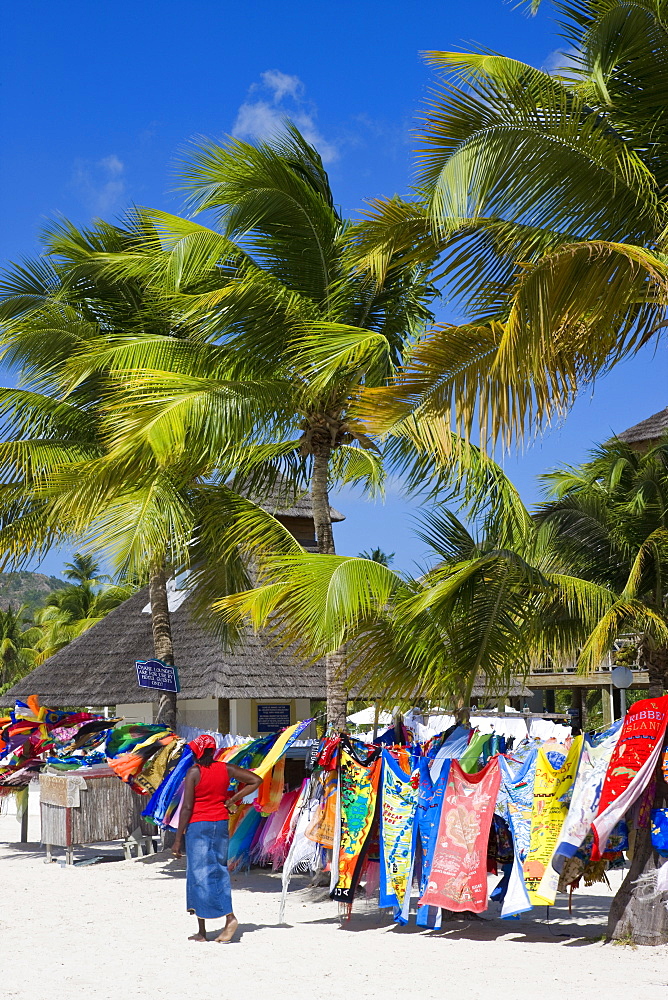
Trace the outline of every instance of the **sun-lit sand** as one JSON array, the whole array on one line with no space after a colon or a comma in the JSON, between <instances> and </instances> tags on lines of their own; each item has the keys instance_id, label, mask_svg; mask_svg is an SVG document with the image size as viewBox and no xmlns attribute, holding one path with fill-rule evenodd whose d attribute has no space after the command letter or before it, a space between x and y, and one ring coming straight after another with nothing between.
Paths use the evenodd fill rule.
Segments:
<instances>
[{"instance_id":1,"label":"sun-lit sand","mask_svg":"<svg viewBox=\"0 0 668 1000\"><path fill-rule=\"evenodd\" d=\"M562 896L547 920L545 907L518 921L502 922L495 905L481 920L462 919L446 924L441 932L395 927L387 916L361 897L350 921L340 924L337 907L322 889L308 889L305 879L293 879L283 926L278 925L280 877L260 870L233 876L235 906L241 929L234 945L189 943L196 921L185 913L185 864L164 854L137 861L116 860L84 867L65 868L56 862L46 866L40 843L36 796L31 796L30 844L18 845L19 826L10 808L0 818L0 926L2 993L4 1000L31 1000L51 996L66 1000L90 997L100 1000L173 1000L182 996L202 1000L251 1000L288 997L292 1000L377 1000L384 995L429 1000L446 997L498 1000L524 995L545 1000L590 1000L595 996L623 1000L643 995L665 997L668 983L668 947L634 949L601 942L611 893L604 885L575 894L572 917ZM123 858L117 845L103 845L77 853L77 857ZM612 873L613 889L619 884L621 873ZM210 921L211 936L223 923Z\"/></svg>"}]
</instances>

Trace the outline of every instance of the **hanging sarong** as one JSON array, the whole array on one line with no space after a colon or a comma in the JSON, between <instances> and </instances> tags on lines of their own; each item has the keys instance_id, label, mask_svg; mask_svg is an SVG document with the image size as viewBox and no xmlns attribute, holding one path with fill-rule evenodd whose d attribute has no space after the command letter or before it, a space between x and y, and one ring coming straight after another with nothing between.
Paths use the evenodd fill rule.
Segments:
<instances>
[{"instance_id":1,"label":"hanging sarong","mask_svg":"<svg viewBox=\"0 0 668 1000\"><path fill-rule=\"evenodd\" d=\"M430 765L432 780L436 782L446 761L448 765L445 769L447 774L449 767L449 761L453 759L459 760L466 751L471 737L471 729L461 726L455 726L446 740L439 744L434 744L427 755Z\"/></svg>"},{"instance_id":2,"label":"hanging sarong","mask_svg":"<svg viewBox=\"0 0 668 1000\"><path fill-rule=\"evenodd\" d=\"M305 832L306 837L323 847L331 850L334 844L335 834L337 791L338 787L338 769L321 772L318 777L321 787L320 802L317 810L307 826Z\"/></svg>"},{"instance_id":3,"label":"hanging sarong","mask_svg":"<svg viewBox=\"0 0 668 1000\"><path fill-rule=\"evenodd\" d=\"M620 735L622 724L621 719L599 736L585 735L582 753L567 814L564 820L553 855L542 878L538 892L541 898L552 904L556 898L560 876L567 858L573 858L589 832L597 810L607 768Z\"/></svg>"},{"instance_id":4,"label":"hanging sarong","mask_svg":"<svg viewBox=\"0 0 668 1000\"><path fill-rule=\"evenodd\" d=\"M276 811L280 804L284 792L285 778L285 757L282 757L274 766L270 773L265 776L257 792L255 807L262 815L266 816Z\"/></svg>"},{"instance_id":5,"label":"hanging sarong","mask_svg":"<svg viewBox=\"0 0 668 1000\"><path fill-rule=\"evenodd\" d=\"M303 873L308 872L313 874L322 868L323 851L320 845L307 838L305 832L319 810L322 786L315 774L309 780L305 780L296 809L297 813L295 828L291 846L283 868L281 899L279 913L279 924L283 923L286 899L292 874L298 872Z\"/></svg>"},{"instance_id":6,"label":"hanging sarong","mask_svg":"<svg viewBox=\"0 0 668 1000\"><path fill-rule=\"evenodd\" d=\"M416 823L421 851L420 898L427 889L438 834L442 803L448 779L450 767L450 759L443 759L440 766L440 772L434 781L429 766L429 761L425 758L421 758L418 763L419 775L418 800L416 814ZM420 926L439 928L441 924L441 908L422 904L417 910L416 923Z\"/></svg>"},{"instance_id":7,"label":"hanging sarong","mask_svg":"<svg viewBox=\"0 0 668 1000\"><path fill-rule=\"evenodd\" d=\"M582 748L582 736L577 736L573 740L561 766L555 768L544 748L539 749L534 783L530 841L530 848L524 863L524 876L530 902L534 905L547 904L551 902L540 895L539 887L555 848L568 808L563 799L568 793L574 781Z\"/></svg>"},{"instance_id":8,"label":"hanging sarong","mask_svg":"<svg viewBox=\"0 0 668 1000\"><path fill-rule=\"evenodd\" d=\"M513 839L514 858L511 870L494 892L492 898L502 900L501 919L509 919L531 909L531 905L524 880L523 866L530 847L531 817L538 750L537 744L530 744L500 759L502 779L496 808L496 812L508 823Z\"/></svg>"},{"instance_id":9,"label":"hanging sarong","mask_svg":"<svg viewBox=\"0 0 668 1000\"><path fill-rule=\"evenodd\" d=\"M600 859L610 834L618 822L641 794L649 783L660 757L668 719L668 695L655 699L646 699L634 703L626 714L620 736L610 760L603 787L595 820L592 826L594 841L591 860L596 861Z\"/></svg>"},{"instance_id":10,"label":"hanging sarong","mask_svg":"<svg viewBox=\"0 0 668 1000\"><path fill-rule=\"evenodd\" d=\"M459 764L464 771L471 773L478 770L479 758L484 755L486 747L488 747L491 741L491 735L487 734L476 733L471 739L466 750L459 759Z\"/></svg>"},{"instance_id":11,"label":"hanging sarong","mask_svg":"<svg viewBox=\"0 0 668 1000\"><path fill-rule=\"evenodd\" d=\"M493 757L482 770L475 774L465 773L457 761L452 761L442 807L438 837L427 888L420 901L420 905L434 905L458 912L462 911L483 912L487 906L487 882L486 859L488 838L501 777L498 759Z\"/></svg>"},{"instance_id":12,"label":"hanging sarong","mask_svg":"<svg viewBox=\"0 0 668 1000\"><path fill-rule=\"evenodd\" d=\"M383 749L382 755L380 829L380 891L379 906L384 907L395 906L395 921L405 922L401 915L405 899L411 888L415 849L416 831L415 817L418 793L411 778L394 758L389 750Z\"/></svg>"},{"instance_id":13,"label":"hanging sarong","mask_svg":"<svg viewBox=\"0 0 668 1000\"><path fill-rule=\"evenodd\" d=\"M352 905L355 891L361 872L370 833L375 814L380 773L380 758L367 765L359 764L343 745L340 751L340 762L338 803L339 827L333 850L331 898Z\"/></svg>"}]
</instances>

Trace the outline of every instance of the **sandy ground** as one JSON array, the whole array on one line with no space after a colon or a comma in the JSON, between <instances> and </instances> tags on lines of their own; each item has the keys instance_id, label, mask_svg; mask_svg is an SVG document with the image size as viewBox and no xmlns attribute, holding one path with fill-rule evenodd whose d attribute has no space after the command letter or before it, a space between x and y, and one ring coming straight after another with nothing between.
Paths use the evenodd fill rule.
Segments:
<instances>
[{"instance_id":1,"label":"sandy ground","mask_svg":"<svg viewBox=\"0 0 668 1000\"><path fill-rule=\"evenodd\" d=\"M596 996L619 1000L641 996L668 997L668 947L636 949L602 942L611 891L602 886L575 894L572 917L562 896L547 920L545 907L517 922L500 921L496 904L480 920L454 920L438 932L396 927L377 907L360 898L351 920L340 924L337 908L322 890L307 889L304 879L293 879L283 926L278 924L280 877L261 870L233 877L235 908L240 921L239 939L231 945L189 943L196 921L185 913L185 864L163 854L142 860L124 861L116 844L78 852L77 857L105 856L105 863L81 867L46 865L40 843L17 844L19 826L10 810L0 817L0 960L1 994L5 1000L26 1000L54 996L62 1000L91 996L98 1000L171 1000L181 997L209 1000L289 997L293 1000L378 1000L382 996L505 1000L521 993L544 1000L589 1000ZM40 837L36 798L31 797L30 839ZM613 891L621 880L621 873L613 873ZM211 920L210 934L220 928Z\"/></svg>"}]
</instances>

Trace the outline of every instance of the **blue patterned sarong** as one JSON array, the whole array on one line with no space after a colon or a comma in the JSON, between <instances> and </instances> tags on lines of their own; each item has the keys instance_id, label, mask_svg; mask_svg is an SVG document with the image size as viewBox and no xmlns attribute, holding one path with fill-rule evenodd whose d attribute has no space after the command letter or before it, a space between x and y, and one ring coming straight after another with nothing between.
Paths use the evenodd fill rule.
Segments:
<instances>
[{"instance_id":1,"label":"blue patterned sarong","mask_svg":"<svg viewBox=\"0 0 668 1000\"><path fill-rule=\"evenodd\" d=\"M231 886L229 872L227 866L228 842L228 824L226 820L218 821L197 821L189 824L186 831L185 840L187 865L186 886L186 908L202 919L213 919L225 916L232 912Z\"/></svg>"}]
</instances>

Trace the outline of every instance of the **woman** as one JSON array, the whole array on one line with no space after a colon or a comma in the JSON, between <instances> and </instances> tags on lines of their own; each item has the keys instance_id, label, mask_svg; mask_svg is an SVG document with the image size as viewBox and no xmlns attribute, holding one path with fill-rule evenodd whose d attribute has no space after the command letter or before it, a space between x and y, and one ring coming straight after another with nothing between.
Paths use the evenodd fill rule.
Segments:
<instances>
[{"instance_id":1,"label":"woman","mask_svg":"<svg viewBox=\"0 0 668 1000\"><path fill-rule=\"evenodd\" d=\"M232 910L230 878L227 866L229 813L236 810L236 804L259 787L262 779L252 771L214 760L216 745L212 736L203 735L188 744L197 761L186 773L184 794L176 837L172 849L174 857L181 858L184 833L187 864L186 903L188 911L198 916L198 932L188 939L198 941L206 941L205 920L226 917L226 925L215 941L231 942L239 924ZM229 796L229 782L235 778L239 784L237 792Z\"/></svg>"}]
</instances>

